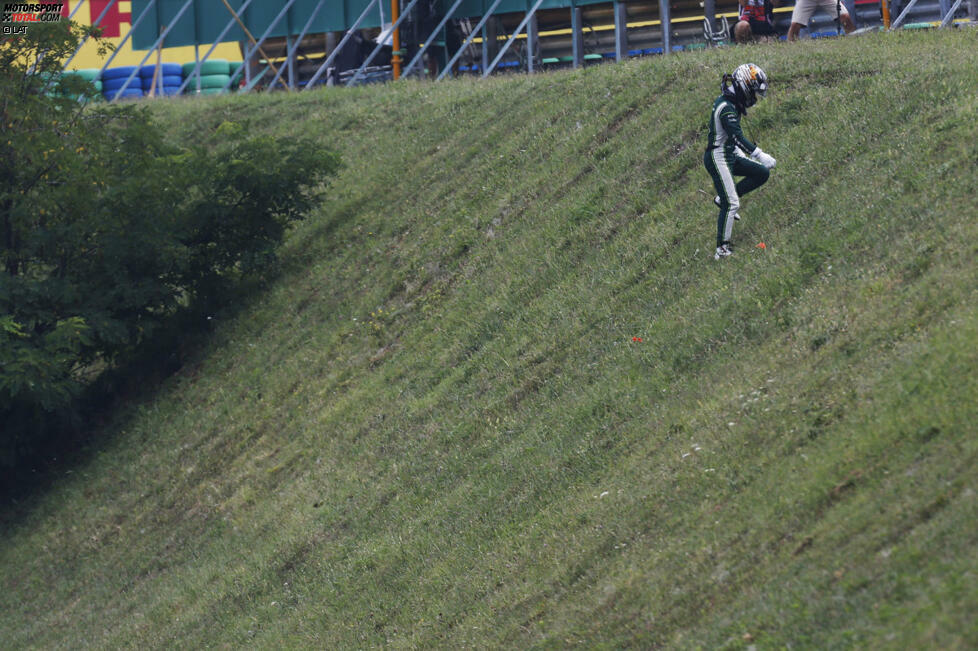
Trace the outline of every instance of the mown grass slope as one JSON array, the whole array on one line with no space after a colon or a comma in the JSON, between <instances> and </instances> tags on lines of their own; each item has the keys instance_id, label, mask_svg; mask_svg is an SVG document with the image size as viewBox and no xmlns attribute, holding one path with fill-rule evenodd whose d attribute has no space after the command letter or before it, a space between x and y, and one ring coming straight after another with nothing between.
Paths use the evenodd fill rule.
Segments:
<instances>
[{"instance_id":1,"label":"mown grass slope","mask_svg":"<svg viewBox=\"0 0 978 651\"><path fill-rule=\"evenodd\" d=\"M978 477L978 264L978 125L978 38L963 30L717 50L538 76L158 104L161 117L181 141L210 142L225 120L277 137L309 136L342 153L346 166L320 209L289 237L281 277L235 317L218 316L212 346L146 399L127 407L96 433L92 451L40 496L4 507L0 551L0 634L6 648L362 648L381 647L968 648L978 645ZM749 135L779 160L768 185L744 200L732 259L713 262L716 213L702 158L707 118L723 72L749 59L768 71L773 90L743 121Z\"/></svg>"}]
</instances>

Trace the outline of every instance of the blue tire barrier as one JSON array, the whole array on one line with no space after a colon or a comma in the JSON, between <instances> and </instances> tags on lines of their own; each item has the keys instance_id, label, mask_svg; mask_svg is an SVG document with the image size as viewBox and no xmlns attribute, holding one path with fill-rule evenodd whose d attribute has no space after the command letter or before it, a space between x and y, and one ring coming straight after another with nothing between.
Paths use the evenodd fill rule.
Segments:
<instances>
[{"instance_id":1,"label":"blue tire barrier","mask_svg":"<svg viewBox=\"0 0 978 651\"><path fill-rule=\"evenodd\" d=\"M162 63L160 66L160 73L165 76L180 75L182 76L183 72L182 66L180 64L172 63ZM140 68L139 76L143 78L152 78L156 72L156 64L152 65L145 65Z\"/></svg>"},{"instance_id":2,"label":"blue tire barrier","mask_svg":"<svg viewBox=\"0 0 978 651\"><path fill-rule=\"evenodd\" d=\"M156 85L157 88L171 86L179 87L183 82L183 77L180 75L169 75L157 78ZM153 80L151 76L150 78L142 78L142 82L141 86L145 91L153 87Z\"/></svg>"},{"instance_id":3,"label":"blue tire barrier","mask_svg":"<svg viewBox=\"0 0 978 651\"><path fill-rule=\"evenodd\" d=\"M127 77L117 77L103 80L103 90L108 91L115 91L121 89L127 80ZM126 90L136 89L142 91L142 87L139 78L135 78L130 80Z\"/></svg>"},{"instance_id":4,"label":"blue tire barrier","mask_svg":"<svg viewBox=\"0 0 978 651\"><path fill-rule=\"evenodd\" d=\"M124 79L128 78L132 73L138 69L136 66L119 66L121 67L109 68L102 73L102 81L121 78Z\"/></svg>"}]
</instances>

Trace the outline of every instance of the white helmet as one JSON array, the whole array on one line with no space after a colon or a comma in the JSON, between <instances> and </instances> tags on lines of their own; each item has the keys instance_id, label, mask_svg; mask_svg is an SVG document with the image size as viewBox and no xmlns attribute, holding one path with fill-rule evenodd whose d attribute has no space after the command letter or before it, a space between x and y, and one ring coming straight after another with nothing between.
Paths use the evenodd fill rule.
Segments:
<instances>
[{"instance_id":1,"label":"white helmet","mask_svg":"<svg viewBox=\"0 0 978 651\"><path fill-rule=\"evenodd\" d=\"M765 96L768 86L767 76L760 67L752 63L747 63L737 67L732 75L725 75L722 84L723 93L731 98L742 113L746 113L746 109L756 103L758 96Z\"/></svg>"}]
</instances>

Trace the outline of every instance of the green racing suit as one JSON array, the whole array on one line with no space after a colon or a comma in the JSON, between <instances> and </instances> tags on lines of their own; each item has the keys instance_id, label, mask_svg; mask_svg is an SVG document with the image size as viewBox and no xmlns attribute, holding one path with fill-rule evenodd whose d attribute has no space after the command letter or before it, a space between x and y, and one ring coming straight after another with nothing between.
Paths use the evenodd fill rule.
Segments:
<instances>
[{"instance_id":1,"label":"green racing suit","mask_svg":"<svg viewBox=\"0 0 978 651\"><path fill-rule=\"evenodd\" d=\"M717 225L717 246L730 243L733 222L740 206L740 197L763 185L769 178L769 170L763 165L747 157L757 149L756 145L746 138L740 126L740 113L734 103L726 95L720 95L714 103L709 128L709 141L704 156L704 164L712 178L719 200L719 213ZM744 176L739 182L734 182L733 176Z\"/></svg>"}]
</instances>

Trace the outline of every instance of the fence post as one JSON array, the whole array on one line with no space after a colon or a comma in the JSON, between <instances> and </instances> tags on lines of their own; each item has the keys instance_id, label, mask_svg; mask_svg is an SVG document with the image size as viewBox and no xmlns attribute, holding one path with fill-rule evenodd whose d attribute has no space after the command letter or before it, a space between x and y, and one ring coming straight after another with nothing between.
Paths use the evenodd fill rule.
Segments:
<instances>
[{"instance_id":1,"label":"fence post","mask_svg":"<svg viewBox=\"0 0 978 651\"><path fill-rule=\"evenodd\" d=\"M582 24L583 15L582 8L575 6L571 8L572 28L572 45L573 67L578 68L583 66L584 57L583 28Z\"/></svg>"},{"instance_id":2,"label":"fence post","mask_svg":"<svg viewBox=\"0 0 978 651\"><path fill-rule=\"evenodd\" d=\"M613 8L615 24L615 47L616 61L619 62L627 58L628 48L627 25L627 9L625 4L619 0L615 0ZM707 0L707 2L714 2L714 0Z\"/></svg>"},{"instance_id":3,"label":"fence post","mask_svg":"<svg viewBox=\"0 0 978 651\"><path fill-rule=\"evenodd\" d=\"M663 54L667 55L671 53L671 13L669 0L659 0L661 25L663 38Z\"/></svg>"},{"instance_id":4,"label":"fence post","mask_svg":"<svg viewBox=\"0 0 978 651\"><path fill-rule=\"evenodd\" d=\"M538 18L534 12L527 26L527 68L529 73L533 73L537 65L539 58L540 45L539 40Z\"/></svg>"}]
</instances>

